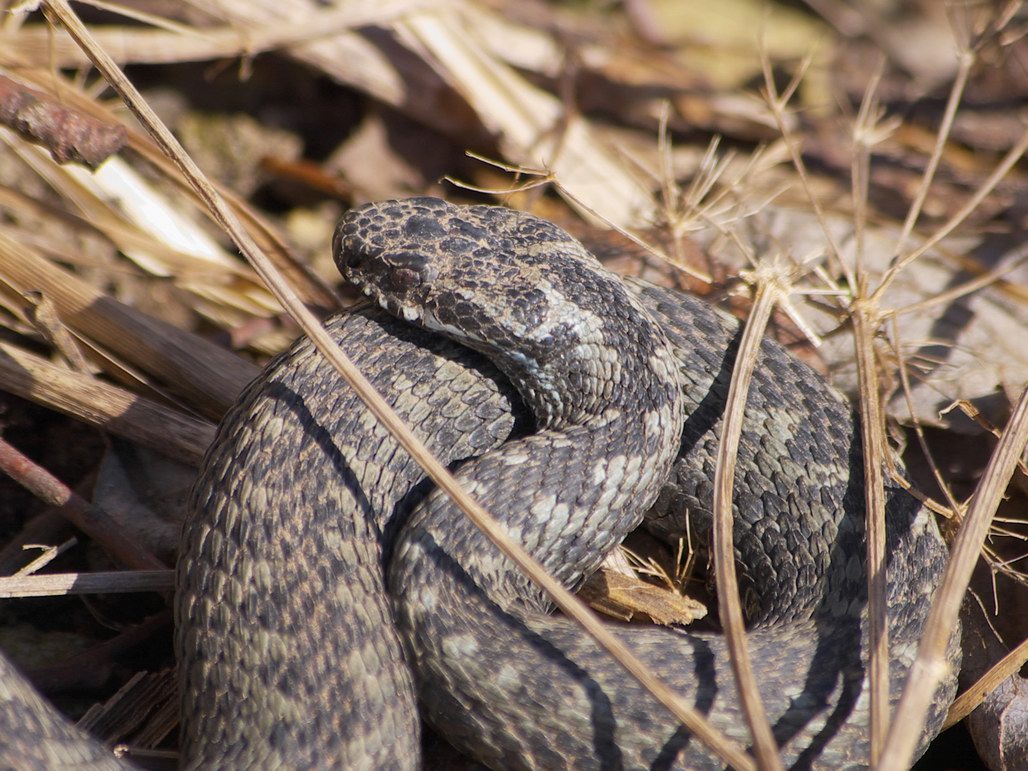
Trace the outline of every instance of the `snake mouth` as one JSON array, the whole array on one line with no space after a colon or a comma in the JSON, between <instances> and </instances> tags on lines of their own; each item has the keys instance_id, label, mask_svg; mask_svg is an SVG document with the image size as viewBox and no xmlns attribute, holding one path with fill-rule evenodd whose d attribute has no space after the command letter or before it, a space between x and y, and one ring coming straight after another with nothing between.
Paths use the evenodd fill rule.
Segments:
<instances>
[{"instance_id":1,"label":"snake mouth","mask_svg":"<svg viewBox=\"0 0 1028 771\"><path fill-rule=\"evenodd\" d=\"M424 253L414 250L386 250L368 242L353 231L348 223L338 228L334 238L333 249L337 266L345 279L387 312L415 325L423 326L424 316L422 307L423 295L428 285L438 277L438 271Z\"/></svg>"},{"instance_id":2,"label":"snake mouth","mask_svg":"<svg viewBox=\"0 0 1028 771\"><path fill-rule=\"evenodd\" d=\"M409 323L421 325L423 320L421 309L414 305L402 302L395 297L379 290L375 287L364 284L358 281L354 281L364 294L384 310L392 315L400 318Z\"/></svg>"},{"instance_id":3,"label":"snake mouth","mask_svg":"<svg viewBox=\"0 0 1028 771\"><path fill-rule=\"evenodd\" d=\"M335 246L336 262L344 278L385 311L410 323L420 324L422 313L416 304L402 300L401 296L421 283L408 275L413 272L402 267L391 267L380 254L369 253L353 235L348 234L340 238L338 233Z\"/></svg>"}]
</instances>

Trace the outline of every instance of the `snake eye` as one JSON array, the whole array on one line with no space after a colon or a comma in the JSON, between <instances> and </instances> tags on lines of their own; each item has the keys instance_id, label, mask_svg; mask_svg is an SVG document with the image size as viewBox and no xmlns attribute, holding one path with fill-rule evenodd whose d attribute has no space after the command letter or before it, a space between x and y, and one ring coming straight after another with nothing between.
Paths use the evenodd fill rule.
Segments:
<instances>
[{"instance_id":1,"label":"snake eye","mask_svg":"<svg viewBox=\"0 0 1028 771\"><path fill-rule=\"evenodd\" d=\"M391 269L388 275L390 288L398 291L410 289L420 285L423 281L419 272L408 268L397 267Z\"/></svg>"}]
</instances>

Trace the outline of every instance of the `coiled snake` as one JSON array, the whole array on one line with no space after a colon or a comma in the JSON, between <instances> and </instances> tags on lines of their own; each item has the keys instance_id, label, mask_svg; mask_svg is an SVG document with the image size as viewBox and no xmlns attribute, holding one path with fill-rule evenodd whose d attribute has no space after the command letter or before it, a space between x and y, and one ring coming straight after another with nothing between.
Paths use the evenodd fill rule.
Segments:
<instances>
[{"instance_id":1,"label":"coiled snake","mask_svg":"<svg viewBox=\"0 0 1028 771\"><path fill-rule=\"evenodd\" d=\"M426 490L417 467L374 420L306 340L300 340L248 388L221 426L196 483L180 554L176 641L183 699L182 753L186 765L197 767L271 767L414 768L420 765L419 713L461 751L494 768L720 768L719 762L568 620L551 615L539 592L439 493ZM363 206L345 215L336 232L336 260L344 274L405 324L376 309L335 319L327 326L373 383L444 462L465 461L457 473L467 488L561 581L576 586L646 514L651 531L682 534L687 512L695 539L708 537L713 468L739 325L698 300L607 273L577 241L546 220L499 207L463 207L421 198ZM862 448L851 410L814 372L766 340L754 375L736 470L735 539L758 684L786 763L796 767L860 767L868 751ZM934 521L900 486L889 485L887 495L891 688L894 701L909 667L946 554ZM716 633L619 626L630 646L718 728L744 744L749 741L721 638ZM954 690L958 640L949 647L953 673L939 689L921 744L936 734ZM47 717L36 720L54 752L78 752L77 737Z\"/></svg>"}]
</instances>

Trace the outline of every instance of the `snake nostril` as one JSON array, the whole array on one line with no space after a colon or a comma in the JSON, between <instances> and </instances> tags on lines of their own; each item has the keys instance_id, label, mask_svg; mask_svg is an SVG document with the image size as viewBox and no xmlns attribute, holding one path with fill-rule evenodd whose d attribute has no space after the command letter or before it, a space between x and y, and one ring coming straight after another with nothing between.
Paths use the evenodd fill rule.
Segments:
<instances>
[{"instance_id":1,"label":"snake nostril","mask_svg":"<svg viewBox=\"0 0 1028 771\"><path fill-rule=\"evenodd\" d=\"M342 255L344 265L349 268L354 268L359 267L362 261L362 254L357 250L353 244L344 244L344 249Z\"/></svg>"}]
</instances>

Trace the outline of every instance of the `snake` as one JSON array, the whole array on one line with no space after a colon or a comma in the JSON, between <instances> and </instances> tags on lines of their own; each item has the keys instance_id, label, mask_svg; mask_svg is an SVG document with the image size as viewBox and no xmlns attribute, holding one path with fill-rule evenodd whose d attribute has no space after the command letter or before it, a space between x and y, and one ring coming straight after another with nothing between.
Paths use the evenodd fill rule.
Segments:
<instances>
[{"instance_id":1,"label":"snake","mask_svg":"<svg viewBox=\"0 0 1028 771\"><path fill-rule=\"evenodd\" d=\"M412 769L423 767L424 725L481 765L496 769L714 769L724 765L517 569L424 475L306 337L268 364L222 421L193 488L177 566L175 647L179 666L182 767ZM566 587L575 589L640 525L663 537L710 541L714 470L741 324L700 299L608 272L579 241L546 219L502 206L466 206L420 197L362 205L344 214L332 243L337 266L372 302L326 322L326 329L408 426L523 547ZM763 339L747 399L733 489L734 548L755 679L784 763L791 768L866 768L870 742L863 446L852 406L819 375L771 339ZM934 518L898 479L885 475L889 704L898 702L947 556ZM611 622L609 627L692 708L741 747L750 743L723 636L717 631ZM16 754L26 767L115 767L117 762L53 712L0 657L0 740L14 736L0 763ZM938 733L956 687L960 636L956 629L920 739L919 752Z\"/></svg>"}]
</instances>

